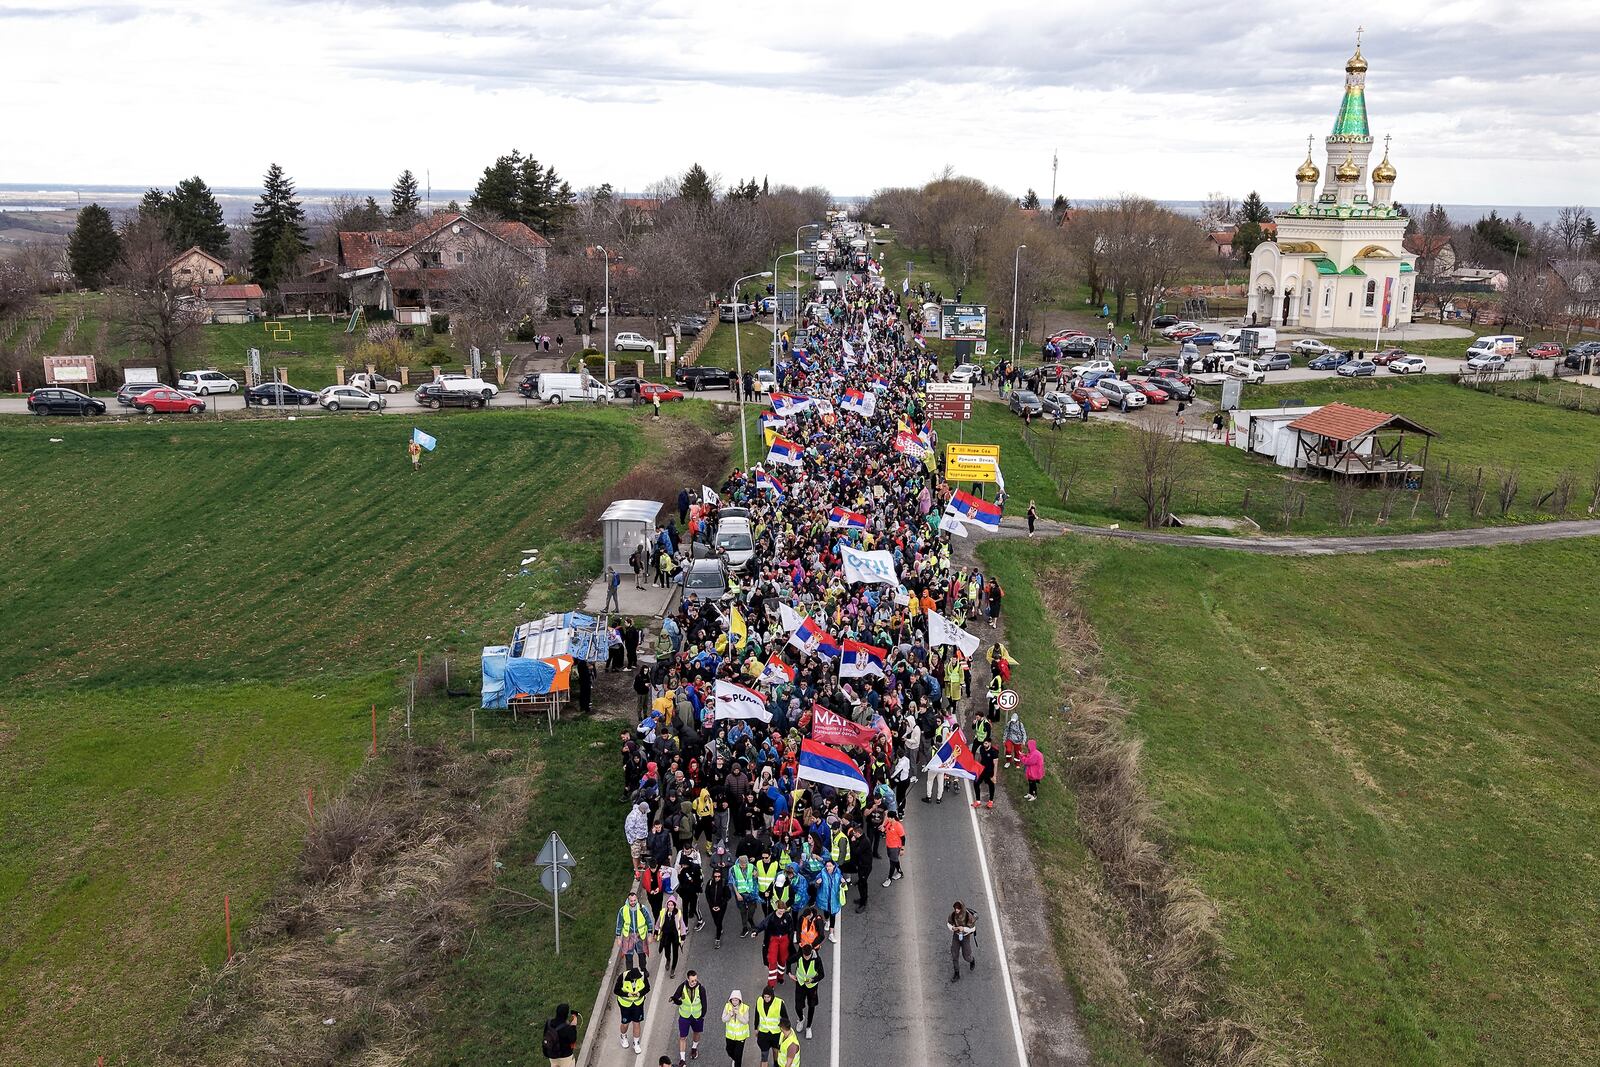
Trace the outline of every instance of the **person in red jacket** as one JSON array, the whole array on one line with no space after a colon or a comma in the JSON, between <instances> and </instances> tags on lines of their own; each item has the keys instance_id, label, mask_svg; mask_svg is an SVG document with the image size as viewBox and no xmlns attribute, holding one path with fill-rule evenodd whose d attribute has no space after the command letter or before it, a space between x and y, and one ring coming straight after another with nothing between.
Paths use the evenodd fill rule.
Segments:
<instances>
[{"instance_id":1,"label":"person in red jacket","mask_svg":"<svg viewBox=\"0 0 1600 1067\"><path fill-rule=\"evenodd\" d=\"M1044 776L1044 756L1039 750L1035 740L1031 739L1027 743L1027 753L1023 756L1022 765L1028 785L1027 799L1031 801L1036 800L1039 783Z\"/></svg>"}]
</instances>

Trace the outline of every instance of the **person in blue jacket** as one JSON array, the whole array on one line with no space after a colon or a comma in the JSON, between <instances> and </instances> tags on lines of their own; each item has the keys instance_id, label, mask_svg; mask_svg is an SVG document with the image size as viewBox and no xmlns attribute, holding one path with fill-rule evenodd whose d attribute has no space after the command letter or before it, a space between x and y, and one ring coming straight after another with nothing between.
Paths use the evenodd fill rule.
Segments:
<instances>
[{"instance_id":1,"label":"person in blue jacket","mask_svg":"<svg viewBox=\"0 0 1600 1067\"><path fill-rule=\"evenodd\" d=\"M824 863L816 893L816 905L827 915L830 941L837 942L836 919L843 905L844 886L842 873L831 858Z\"/></svg>"}]
</instances>

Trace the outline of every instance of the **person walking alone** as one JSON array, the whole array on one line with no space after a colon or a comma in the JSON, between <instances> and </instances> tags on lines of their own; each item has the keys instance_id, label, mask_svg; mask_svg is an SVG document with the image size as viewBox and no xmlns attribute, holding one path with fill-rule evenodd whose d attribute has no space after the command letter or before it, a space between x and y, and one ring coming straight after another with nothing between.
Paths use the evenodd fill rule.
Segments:
<instances>
[{"instance_id":1,"label":"person walking alone","mask_svg":"<svg viewBox=\"0 0 1600 1067\"><path fill-rule=\"evenodd\" d=\"M563 1003L558 1005L554 1016L546 1022L542 1042L542 1053L550 1060L550 1067L574 1067L578 1038L578 1027L581 1017L579 1013L571 1010L569 1004Z\"/></svg>"},{"instance_id":2,"label":"person walking alone","mask_svg":"<svg viewBox=\"0 0 1600 1067\"><path fill-rule=\"evenodd\" d=\"M1035 534L1035 527L1038 514L1037 506L1035 501L1030 500L1026 514L1026 518L1028 530L1028 535L1031 539Z\"/></svg>"},{"instance_id":3,"label":"person walking alone","mask_svg":"<svg viewBox=\"0 0 1600 1067\"><path fill-rule=\"evenodd\" d=\"M1022 764L1028 786L1027 800L1032 801L1036 800L1039 784L1044 775L1044 757L1042 752L1038 749L1036 741L1030 739L1027 743L1027 753L1023 756Z\"/></svg>"},{"instance_id":4,"label":"person walking alone","mask_svg":"<svg viewBox=\"0 0 1600 1067\"><path fill-rule=\"evenodd\" d=\"M959 965L962 958L968 962L969 970L974 970L976 966L974 948L977 924L977 915L960 901L955 901L947 925L951 935L950 953L953 971L951 981L959 981L961 977Z\"/></svg>"},{"instance_id":5,"label":"person walking alone","mask_svg":"<svg viewBox=\"0 0 1600 1067\"><path fill-rule=\"evenodd\" d=\"M795 976L798 992L796 1024L804 1027L806 1040L811 1040L818 999L820 982L826 977L826 972L815 946L807 946L797 962Z\"/></svg>"},{"instance_id":6,"label":"person walking alone","mask_svg":"<svg viewBox=\"0 0 1600 1067\"><path fill-rule=\"evenodd\" d=\"M751 1018L749 1005L743 1002L740 989L733 989L722 1013L722 1019L724 1026L725 1050L730 1062L730 1067L743 1067L744 1049L750 1035Z\"/></svg>"},{"instance_id":7,"label":"person walking alone","mask_svg":"<svg viewBox=\"0 0 1600 1067\"><path fill-rule=\"evenodd\" d=\"M705 889L706 905L713 921L715 939L714 948L720 948L727 909L734 895L722 868L713 867L711 878Z\"/></svg>"},{"instance_id":8,"label":"person walking alone","mask_svg":"<svg viewBox=\"0 0 1600 1067\"><path fill-rule=\"evenodd\" d=\"M668 968L668 977L674 977L682 944L687 935L687 926L683 918L676 894L666 897L658 918L655 935Z\"/></svg>"},{"instance_id":9,"label":"person walking alone","mask_svg":"<svg viewBox=\"0 0 1600 1067\"><path fill-rule=\"evenodd\" d=\"M629 1046L628 1031L632 1026L632 1047L636 1054L642 1051L642 1029L645 1002L650 988L650 982L644 971L637 967L631 967L618 975L613 990L619 1007L620 1023L620 1045L624 1050Z\"/></svg>"},{"instance_id":10,"label":"person walking alone","mask_svg":"<svg viewBox=\"0 0 1600 1067\"><path fill-rule=\"evenodd\" d=\"M606 598L603 611L620 611L619 595L618 591L620 586L620 576L614 567L608 565L605 575Z\"/></svg>"},{"instance_id":11,"label":"person walking alone","mask_svg":"<svg viewBox=\"0 0 1600 1067\"><path fill-rule=\"evenodd\" d=\"M890 815L884 822L884 835L889 863L889 874L881 885L887 889L894 880L902 879L901 859L906 840L904 825L896 815Z\"/></svg>"}]
</instances>

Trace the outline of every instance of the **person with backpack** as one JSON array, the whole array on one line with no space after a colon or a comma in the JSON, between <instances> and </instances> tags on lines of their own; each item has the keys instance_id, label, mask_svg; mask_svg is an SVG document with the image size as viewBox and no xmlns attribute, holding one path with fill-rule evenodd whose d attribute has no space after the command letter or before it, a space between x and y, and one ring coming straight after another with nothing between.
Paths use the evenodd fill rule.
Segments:
<instances>
[{"instance_id":1,"label":"person with backpack","mask_svg":"<svg viewBox=\"0 0 1600 1067\"><path fill-rule=\"evenodd\" d=\"M581 1018L579 1013L572 1010L568 1004L562 1003L557 1006L554 1016L545 1022L542 1046L543 1055L550 1061L551 1067L574 1067L578 1038L578 1029Z\"/></svg>"}]
</instances>

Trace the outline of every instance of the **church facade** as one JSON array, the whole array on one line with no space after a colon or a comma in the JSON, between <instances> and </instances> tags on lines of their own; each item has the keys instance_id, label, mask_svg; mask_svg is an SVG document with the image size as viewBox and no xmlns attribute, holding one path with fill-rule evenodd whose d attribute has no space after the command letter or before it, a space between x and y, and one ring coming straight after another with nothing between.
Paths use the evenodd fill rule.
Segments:
<instances>
[{"instance_id":1,"label":"church facade","mask_svg":"<svg viewBox=\"0 0 1600 1067\"><path fill-rule=\"evenodd\" d=\"M1359 46L1346 65L1345 92L1332 132L1325 140L1325 169L1313 164L1309 137L1306 158L1295 174L1296 193L1294 205L1276 216L1276 239L1260 244L1251 255L1246 319L1251 322L1324 331L1389 329L1411 321L1415 297L1416 256L1405 249L1403 241L1408 219L1396 208L1393 194L1396 172L1388 157L1387 138L1383 161L1368 171L1374 141L1369 132L1364 91L1367 65Z\"/></svg>"}]
</instances>

